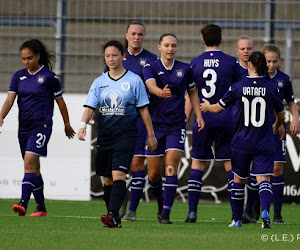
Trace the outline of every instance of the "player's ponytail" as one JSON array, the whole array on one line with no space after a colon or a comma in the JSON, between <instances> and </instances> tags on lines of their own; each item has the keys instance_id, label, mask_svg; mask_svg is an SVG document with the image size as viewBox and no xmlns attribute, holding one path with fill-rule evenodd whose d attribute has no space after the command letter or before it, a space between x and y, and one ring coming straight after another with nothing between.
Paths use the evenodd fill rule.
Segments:
<instances>
[{"instance_id":1,"label":"player's ponytail","mask_svg":"<svg viewBox=\"0 0 300 250\"><path fill-rule=\"evenodd\" d=\"M254 67L256 71L259 76L262 76L268 71L267 64L265 57L263 53L259 51L254 51L250 56L248 61L250 61Z\"/></svg>"},{"instance_id":2,"label":"player's ponytail","mask_svg":"<svg viewBox=\"0 0 300 250\"><path fill-rule=\"evenodd\" d=\"M39 64L49 69L52 69L51 60L55 61L55 53L53 52L48 52L46 47L40 40L36 39L32 39L23 43L20 48L20 53L23 49L27 48L31 50L35 55L40 54Z\"/></svg>"}]
</instances>

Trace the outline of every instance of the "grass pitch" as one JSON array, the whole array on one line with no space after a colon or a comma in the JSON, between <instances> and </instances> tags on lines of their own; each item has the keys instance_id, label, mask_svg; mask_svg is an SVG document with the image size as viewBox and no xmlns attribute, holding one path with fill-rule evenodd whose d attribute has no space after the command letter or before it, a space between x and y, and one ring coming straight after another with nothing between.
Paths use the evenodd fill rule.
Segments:
<instances>
[{"instance_id":1,"label":"grass pitch","mask_svg":"<svg viewBox=\"0 0 300 250\"><path fill-rule=\"evenodd\" d=\"M261 222L254 224L246 224L241 228L229 228L231 214L229 204L200 203L198 209L198 221L192 224L184 223L188 210L188 204L175 201L170 217L174 224L170 225L159 224L156 217L158 205L154 202L141 202L137 211L137 221L133 222L122 221L123 227L112 229L102 227L100 216L105 213L105 205L103 201L74 202L76 201L46 201L48 213L47 217L31 217L27 216L35 209L34 201L30 201L26 217L19 217L12 210L12 205L17 203L17 200L0 199L0 249L243 249L256 249L260 248L267 249L300 249L300 205L284 204L282 214L287 223L283 225L275 224L273 229L261 229ZM273 216L271 207L271 218Z\"/></svg>"}]
</instances>

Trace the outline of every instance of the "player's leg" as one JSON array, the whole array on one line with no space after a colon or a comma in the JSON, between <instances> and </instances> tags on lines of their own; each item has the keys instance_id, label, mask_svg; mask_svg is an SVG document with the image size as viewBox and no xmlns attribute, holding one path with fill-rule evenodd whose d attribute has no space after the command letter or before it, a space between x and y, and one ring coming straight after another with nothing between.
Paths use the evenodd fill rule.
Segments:
<instances>
[{"instance_id":1,"label":"player's leg","mask_svg":"<svg viewBox=\"0 0 300 250\"><path fill-rule=\"evenodd\" d=\"M232 170L234 174L234 182L231 188L231 201L233 217L233 222L228 226L233 227L242 227L242 218L243 208L245 196L245 184L247 183L247 179L249 175L250 169L250 165L252 160L252 156L244 152L237 151L234 149L232 149Z\"/></svg>"},{"instance_id":2,"label":"player's leg","mask_svg":"<svg viewBox=\"0 0 300 250\"><path fill-rule=\"evenodd\" d=\"M284 180L283 171L284 165L286 162L286 137L282 140L280 139L278 131L274 136L275 146L276 154L275 152L274 159L274 173L271 179L272 185L273 196L274 212L274 223L285 223L283 219L282 220L281 211L283 202Z\"/></svg>"},{"instance_id":3,"label":"player's leg","mask_svg":"<svg viewBox=\"0 0 300 250\"><path fill-rule=\"evenodd\" d=\"M132 176L130 195L130 203L129 210L125 216L122 218L125 220L131 221L135 221L136 219L136 211L143 193L143 192L145 185L145 168L144 164L145 160L145 157L134 156L132 160L131 166Z\"/></svg>"},{"instance_id":4,"label":"player's leg","mask_svg":"<svg viewBox=\"0 0 300 250\"><path fill-rule=\"evenodd\" d=\"M40 170L40 161L38 161L38 163L36 171L36 185L34 189L33 190L33 194L37 205L36 210L29 216L45 216L47 215L47 211L45 206L44 193L44 184L42 176Z\"/></svg>"},{"instance_id":5,"label":"player's leg","mask_svg":"<svg viewBox=\"0 0 300 250\"><path fill-rule=\"evenodd\" d=\"M147 155L147 165L149 182L150 188L152 191L152 193L156 199L158 203L158 212L157 216L159 221L161 220L161 216L163 207L163 199L162 178L161 179L162 172L162 166L163 156L151 156Z\"/></svg>"},{"instance_id":6,"label":"player's leg","mask_svg":"<svg viewBox=\"0 0 300 250\"><path fill-rule=\"evenodd\" d=\"M39 160L39 156L35 154L28 152L26 152L24 156L24 171L25 169L24 177L22 181L22 189L21 198L19 203L13 206L14 213L15 212L17 212L20 216L24 216L26 213L26 211L31 194L36 184L36 168Z\"/></svg>"},{"instance_id":7,"label":"player's leg","mask_svg":"<svg viewBox=\"0 0 300 250\"><path fill-rule=\"evenodd\" d=\"M145 149L147 134L146 128L140 116L137 121L137 138L135 152L134 156L131 163L131 167L132 177L130 193L130 205L128 213L123 217L124 220L135 221L136 219L136 211L143 194L143 192L145 185ZM124 209L124 201L120 210ZM126 212L126 205L125 210ZM121 210L120 213L121 215Z\"/></svg>"},{"instance_id":8,"label":"player's leg","mask_svg":"<svg viewBox=\"0 0 300 250\"><path fill-rule=\"evenodd\" d=\"M262 221L262 227L265 228L272 228L272 224L269 215L270 206L272 199L272 186L270 182L270 178L273 174L273 155L255 155L253 161L253 165L252 169L251 174L252 175L256 176L257 181L259 185L259 197L261 206L262 214L261 213Z\"/></svg>"},{"instance_id":9,"label":"player's leg","mask_svg":"<svg viewBox=\"0 0 300 250\"><path fill-rule=\"evenodd\" d=\"M283 171L284 163L276 162L274 162L274 174L271 179L272 181L273 200L274 210L274 223L285 223L283 219L282 218L281 213L283 201L284 182Z\"/></svg>"},{"instance_id":10,"label":"player's leg","mask_svg":"<svg viewBox=\"0 0 300 250\"><path fill-rule=\"evenodd\" d=\"M121 136L118 139L114 144L111 153L110 159L112 160L111 165L113 182L108 210L108 215L101 216L101 220L107 227L114 228L122 226L121 221L119 214L119 211L122 204L126 195L127 191L125 179L130 167L131 162L134 154L136 137L129 133Z\"/></svg>"},{"instance_id":11,"label":"player's leg","mask_svg":"<svg viewBox=\"0 0 300 250\"><path fill-rule=\"evenodd\" d=\"M162 214L162 218L160 222L164 224L172 224L172 223L169 218L172 206L174 202L176 195L178 184L178 178L177 173L180 160L182 155L182 151L176 150L169 150L166 152L165 167L165 173L166 177L164 195L163 207Z\"/></svg>"},{"instance_id":12,"label":"player's leg","mask_svg":"<svg viewBox=\"0 0 300 250\"><path fill-rule=\"evenodd\" d=\"M206 161L201 161L196 159L192 159L192 168L189 176L188 185L188 197L189 209L189 213L185 221L186 222L191 223L196 222L197 218L197 209L200 197L201 190L202 184L202 179L203 173L206 169Z\"/></svg>"},{"instance_id":13,"label":"player's leg","mask_svg":"<svg viewBox=\"0 0 300 250\"><path fill-rule=\"evenodd\" d=\"M113 181L112 177L105 177L104 175L104 194L103 199L105 202L107 210L108 211L109 204L111 195L111 193L113 185Z\"/></svg>"},{"instance_id":14,"label":"player's leg","mask_svg":"<svg viewBox=\"0 0 300 250\"><path fill-rule=\"evenodd\" d=\"M214 129L210 128L205 128L205 130L198 132L198 125L194 122L193 129L192 154L192 164L188 182L188 195L189 209L189 213L185 221L186 222L196 222L197 218L197 209L201 191L203 171L206 169L206 162L211 161L214 157L211 146L213 141L215 137L214 133L215 133Z\"/></svg>"},{"instance_id":15,"label":"player's leg","mask_svg":"<svg viewBox=\"0 0 300 250\"><path fill-rule=\"evenodd\" d=\"M157 139L157 148L152 153L148 148L145 153L147 158L147 168L150 188L152 192L158 203L158 210L157 217L160 223L163 206L163 201L162 176L162 167L163 157L165 153L166 141L166 135L164 132L157 130L156 131L154 126L155 135Z\"/></svg>"}]
</instances>

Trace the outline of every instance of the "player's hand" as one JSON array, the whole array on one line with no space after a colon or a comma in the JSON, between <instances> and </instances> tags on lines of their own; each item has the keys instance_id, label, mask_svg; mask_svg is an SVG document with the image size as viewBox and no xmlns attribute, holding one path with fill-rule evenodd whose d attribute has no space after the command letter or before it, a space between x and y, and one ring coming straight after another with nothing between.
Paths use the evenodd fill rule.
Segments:
<instances>
[{"instance_id":1,"label":"player's hand","mask_svg":"<svg viewBox=\"0 0 300 250\"><path fill-rule=\"evenodd\" d=\"M198 130L198 132L202 131L205 127L205 123L202 117L199 118L197 115Z\"/></svg>"},{"instance_id":2,"label":"player's hand","mask_svg":"<svg viewBox=\"0 0 300 250\"><path fill-rule=\"evenodd\" d=\"M168 87L168 83L167 86L166 84L162 91L161 96L163 98L168 98L172 97L172 94L170 88Z\"/></svg>"},{"instance_id":3,"label":"player's hand","mask_svg":"<svg viewBox=\"0 0 300 250\"><path fill-rule=\"evenodd\" d=\"M290 132L292 136L296 136L299 132L300 134L300 128L298 120L294 119L293 119L290 125Z\"/></svg>"},{"instance_id":4,"label":"player's hand","mask_svg":"<svg viewBox=\"0 0 300 250\"><path fill-rule=\"evenodd\" d=\"M202 101L204 102L200 103L200 107L201 111L203 111L205 113L209 111L210 102L203 98L202 97Z\"/></svg>"},{"instance_id":5,"label":"player's hand","mask_svg":"<svg viewBox=\"0 0 300 250\"><path fill-rule=\"evenodd\" d=\"M71 124L70 126L69 124L65 126L65 133L68 138L71 139L75 136L76 133L75 132L71 126Z\"/></svg>"},{"instance_id":6,"label":"player's hand","mask_svg":"<svg viewBox=\"0 0 300 250\"><path fill-rule=\"evenodd\" d=\"M77 134L78 139L82 141L85 141L86 131L86 129L84 128L80 128Z\"/></svg>"},{"instance_id":7,"label":"player's hand","mask_svg":"<svg viewBox=\"0 0 300 250\"><path fill-rule=\"evenodd\" d=\"M152 136L148 137L148 139L147 143L148 147L151 151L152 153L157 147L157 140L155 136Z\"/></svg>"}]
</instances>

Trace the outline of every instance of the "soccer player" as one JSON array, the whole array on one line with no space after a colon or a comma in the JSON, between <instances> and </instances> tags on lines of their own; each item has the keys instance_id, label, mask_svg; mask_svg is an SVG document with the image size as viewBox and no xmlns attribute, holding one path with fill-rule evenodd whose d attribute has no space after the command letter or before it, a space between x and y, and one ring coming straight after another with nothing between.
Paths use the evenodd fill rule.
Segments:
<instances>
[{"instance_id":1,"label":"soccer player","mask_svg":"<svg viewBox=\"0 0 300 250\"><path fill-rule=\"evenodd\" d=\"M258 184L254 176L249 175L246 187L247 189L247 204L245 210L243 214L242 223L255 223L260 216L260 208L258 192ZM248 75L248 70L247 66L249 57L253 51L253 41L249 36L245 35L241 35L237 41L236 48L236 54L237 52L239 62L241 77L244 77Z\"/></svg>"},{"instance_id":2,"label":"soccer player","mask_svg":"<svg viewBox=\"0 0 300 250\"><path fill-rule=\"evenodd\" d=\"M21 45L20 50L21 58L25 68L17 72L13 75L9 89L7 98L3 105L0 115L0 127L2 127L5 119L15 101L16 96L18 96L19 120L19 124L18 137L22 156L24 160L24 177L22 183L22 192L20 202L13 206L13 211L19 214L19 216L25 216L31 193L33 193L37 205L36 209L30 216L47 216L43 191L44 185L40 169L40 157L47 157L47 147L52 131L52 120L54 104L54 99L60 110L64 123L66 136L70 139L74 137L75 133L69 122L68 111L62 95L62 91L59 79L51 70L51 60L55 56L50 54L42 42L36 39L32 39L25 42Z\"/></svg>"},{"instance_id":3,"label":"soccer player","mask_svg":"<svg viewBox=\"0 0 300 250\"><path fill-rule=\"evenodd\" d=\"M206 162L215 158L216 161L223 161L225 169L228 175L228 192L230 197L230 188L233 178L233 174L231 170L231 156L230 145L233 133L233 125L231 121L228 117L232 117L231 107L221 114L217 114L207 113L202 115L205 123L205 129L198 133L197 123L194 123L193 132L192 155L192 165L188 183L188 190L189 212L185 222L192 223L196 222L197 218L197 208L200 196L203 172L206 168ZM209 24L201 29L203 38L202 40L206 47L205 52L192 60L190 64L193 68L194 80L197 85L200 102L204 97L212 103L216 103L226 92L231 85L240 79L240 74L238 61L233 57L222 52L219 47L222 41L221 27L213 24ZM187 123L188 123L191 113L190 103L187 97L186 105ZM215 141L215 157L213 154L211 146Z\"/></svg>"},{"instance_id":4,"label":"soccer player","mask_svg":"<svg viewBox=\"0 0 300 250\"><path fill-rule=\"evenodd\" d=\"M199 100L192 77L192 71L189 65L174 59L177 49L177 37L173 34L166 33L162 35L159 40L158 50L160 50L161 58L144 66L144 76L146 84L151 94L150 99L150 110L153 122L154 129L158 140L158 145L156 150L152 152L150 150L146 150L149 181L153 193L158 202L158 219L160 223L167 224L172 224L169 217L176 194L178 183L177 171L184 148L186 133L185 115L184 111L185 95L186 89L190 97L192 105L197 116L197 131L204 129L204 124L201 113ZM165 154L165 173L166 177L164 194L162 190L162 162Z\"/></svg>"},{"instance_id":5,"label":"soccer player","mask_svg":"<svg viewBox=\"0 0 300 250\"><path fill-rule=\"evenodd\" d=\"M147 132L143 121L140 115L139 111L137 111L137 133L138 133L135 152L132 160L131 167L132 177L130 197L130 205L129 210L123 219L129 221L136 221L136 211L143 193L143 190L145 186L145 152L146 138ZM143 41L145 34L145 26L140 21L134 21L128 25L126 35L126 39L125 41L127 49L125 51L126 55L123 63L123 67L139 75L144 82L143 67L148 63L157 60L157 56L143 48ZM126 205L125 207L125 213L126 211ZM120 214L121 218L123 216Z\"/></svg>"},{"instance_id":6,"label":"soccer player","mask_svg":"<svg viewBox=\"0 0 300 250\"><path fill-rule=\"evenodd\" d=\"M293 90L291 80L289 76L279 70L280 66L280 49L276 46L272 44L264 46L263 52L266 58L268 68L268 72L272 82L276 86L277 86L280 92L281 101L285 100L288 105L293 118L290 127L290 132L292 136L296 136L300 131L299 121L298 114L298 109L294 99ZM286 137L281 139L278 132L274 137L275 142L276 152L274 155L274 174L272 178L274 212L274 216L273 223L284 223L281 214L283 199L284 182L283 171L284 163L286 163ZM286 131L286 125L285 123L279 128L282 132Z\"/></svg>"},{"instance_id":7,"label":"soccer player","mask_svg":"<svg viewBox=\"0 0 300 250\"><path fill-rule=\"evenodd\" d=\"M93 115L95 109L99 104L98 123L98 140L96 174L106 176L111 174L113 179L113 185L107 215L100 216L103 224L110 228L122 227L119 215L119 210L127 192L125 180L127 174L134 154L137 134L136 123L136 108L139 108L141 116L147 129L148 137L148 146L150 150L154 150L157 144L147 106L149 102L144 84L139 76L130 71L125 69L122 65L125 55L123 45L118 41L113 40L106 43L103 48L105 62L109 70L94 81L89 91L85 104L85 108L80 125L80 129L78 133L78 138L83 141L86 134L86 125Z\"/></svg>"},{"instance_id":8,"label":"soccer player","mask_svg":"<svg viewBox=\"0 0 300 250\"><path fill-rule=\"evenodd\" d=\"M239 82L231 86L224 96L221 98L217 104L210 104L207 100L203 99L201 106L202 111L208 112L218 113L233 105L233 118L236 124L235 131L231 146L232 156L232 169L234 173L234 182L231 188L231 194L234 222L233 227L242 227L242 215L244 199L244 191L250 171L251 162L254 162L251 171L251 175L255 176L259 185L259 194L262 211L262 228L272 228L269 212L272 195L272 186L270 182L270 178L273 174L273 155L275 150L274 141L274 134L283 122L284 118L284 110L277 86L272 85L264 75L267 70L267 65L265 57L262 52L254 52L249 56L248 69L249 76L244 78ZM273 126L274 118L273 110L277 113L277 118ZM285 135L281 134L282 138Z\"/></svg>"},{"instance_id":9,"label":"soccer player","mask_svg":"<svg viewBox=\"0 0 300 250\"><path fill-rule=\"evenodd\" d=\"M248 75L248 72L247 65L249 57L253 51L253 42L251 38L249 36L245 35L241 35L238 40L236 46L236 52L238 56L239 63L241 76L243 77Z\"/></svg>"}]
</instances>

